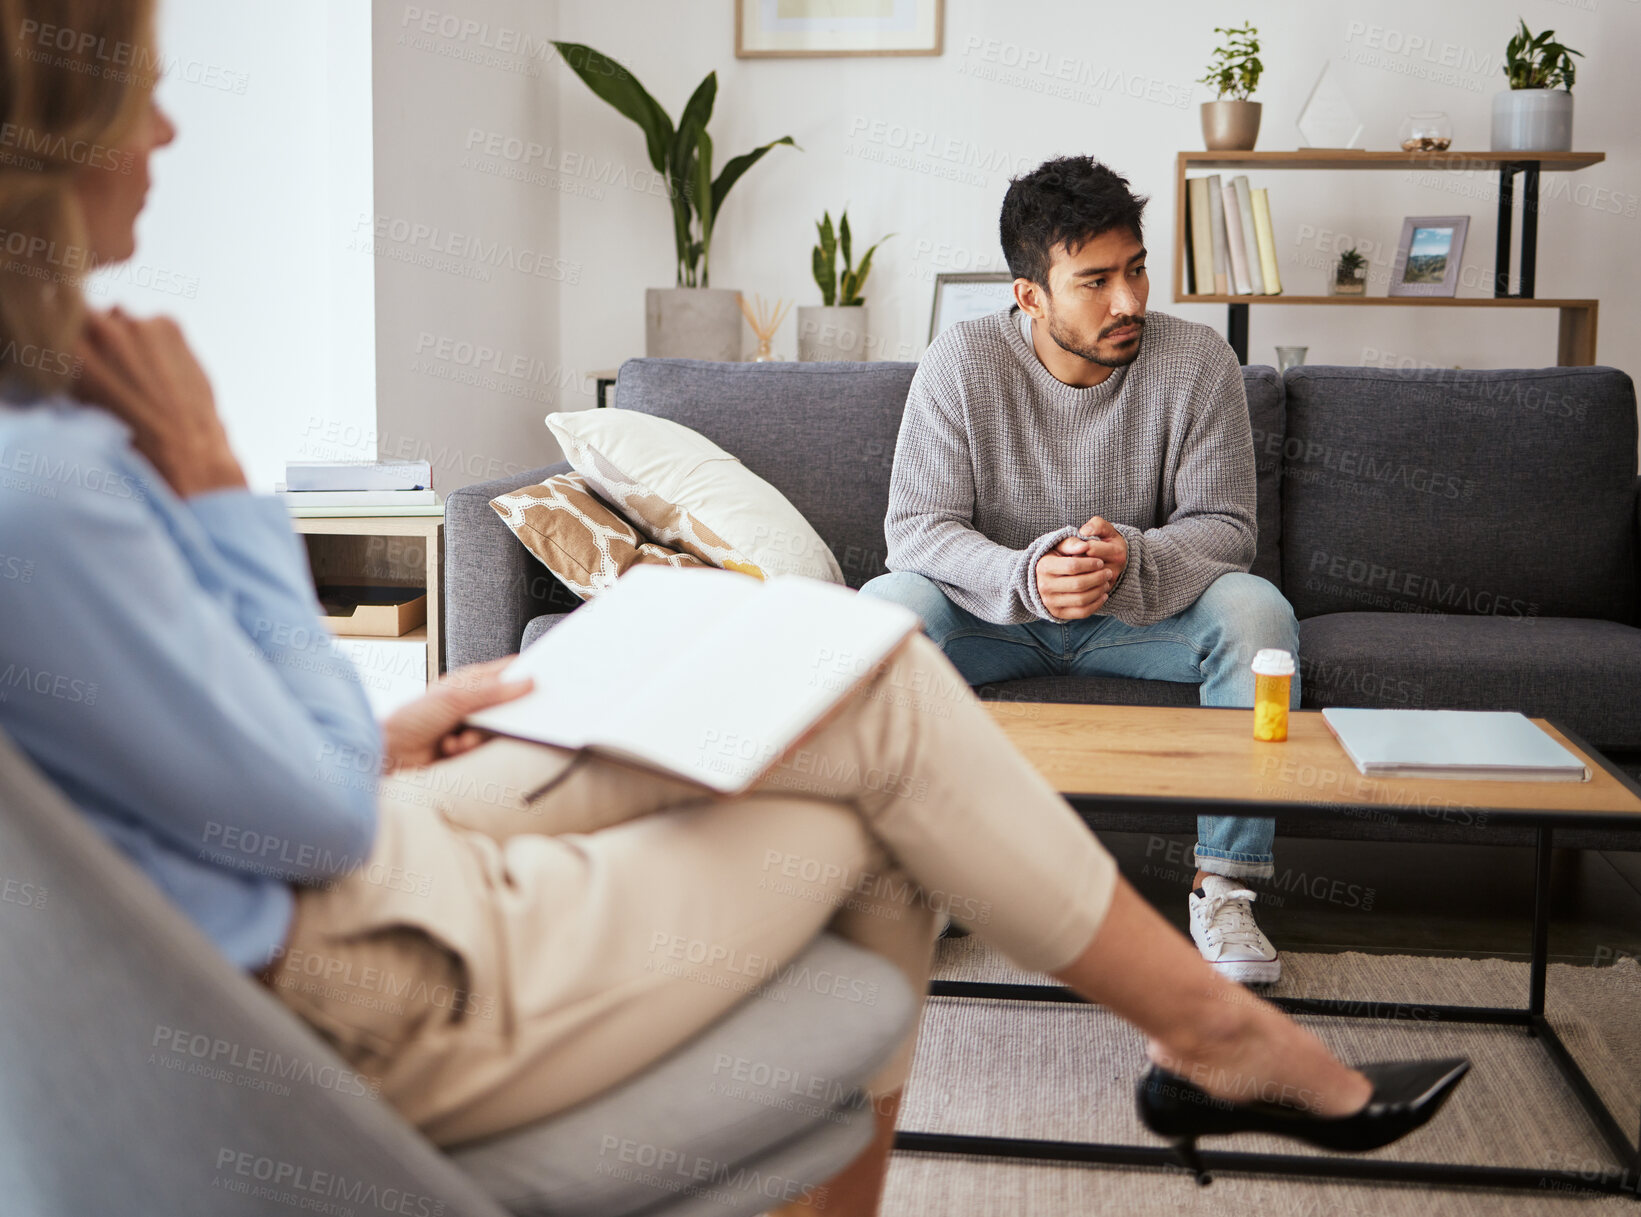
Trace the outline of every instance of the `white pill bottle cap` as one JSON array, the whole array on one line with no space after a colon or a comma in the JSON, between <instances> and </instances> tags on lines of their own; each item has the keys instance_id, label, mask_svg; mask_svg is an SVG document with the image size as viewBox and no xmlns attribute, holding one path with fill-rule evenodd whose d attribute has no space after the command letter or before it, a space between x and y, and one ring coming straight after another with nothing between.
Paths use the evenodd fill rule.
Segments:
<instances>
[{"instance_id":1,"label":"white pill bottle cap","mask_svg":"<svg viewBox=\"0 0 1641 1217\"><path fill-rule=\"evenodd\" d=\"M1252 672L1256 675L1276 677L1291 676L1295 673L1294 657L1290 652L1280 649L1262 649L1254 657L1251 667Z\"/></svg>"}]
</instances>

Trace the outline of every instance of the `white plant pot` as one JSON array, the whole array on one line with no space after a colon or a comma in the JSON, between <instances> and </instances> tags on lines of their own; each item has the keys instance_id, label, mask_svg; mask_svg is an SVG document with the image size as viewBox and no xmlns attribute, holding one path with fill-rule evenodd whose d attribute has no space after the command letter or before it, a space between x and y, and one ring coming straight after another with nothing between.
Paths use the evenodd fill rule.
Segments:
<instances>
[{"instance_id":1,"label":"white plant pot","mask_svg":"<svg viewBox=\"0 0 1641 1217\"><path fill-rule=\"evenodd\" d=\"M741 361L743 349L742 336L743 316L740 309L740 292L734 289L690 288L652 289L646 291L645 355L649 357L668 357L733 362Z\"/></svg>"},{"instance_id":2,"label":"white plant pot","mask_svg":"<svg viewBox=\"0 0 1641 1217\"><path fill-rule=\"evenodd\" d=\"M798 360L803 361L863 361L867 360L868 324L867 307L860 306L800 306L798 310Z\"/></svg>"},{"instance_id":3,"label":"white plant pot","mask_svg":"<svg viewBox=\"0 0 1641 1217\"><path fill-rule=\"evenodd\" d=\"M1494 96L1491 112L1491 151L1572 151L1572 131L1574 106L1572 93L1563 89L1521 89L1502 92Z\"/></svg>"}]
</instances>

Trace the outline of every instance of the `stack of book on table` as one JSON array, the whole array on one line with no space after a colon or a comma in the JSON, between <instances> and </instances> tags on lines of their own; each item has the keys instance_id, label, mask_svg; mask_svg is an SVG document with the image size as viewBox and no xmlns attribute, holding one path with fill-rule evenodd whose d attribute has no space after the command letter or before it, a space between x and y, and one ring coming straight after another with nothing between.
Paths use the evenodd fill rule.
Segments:
<instances>
[{"instance_id":1,"label":"stack of book on table","mask_svg":"<svg viewBox=\"0 0 1641 1217\"><path fill-rule=\"evenodd\" d=\"M1186 266L1187 293L1197 295L1277 295L1282 293L1267 192L1265 188L1251 189L1245 174L1224 181L1217 175L1187 179Z\"/></svg>"},{"instance_id":2,"label":"stack of book on table","mask_svg":"<svg viewBox=\"0 0 1641 1217\"><path fill-rule=\"evenodd\" d=\"M288 461L286 482L275 484L275 493L294 513L331 516L350 515L414 515L439 514L439 501L431 485L430 463L425 461Z\"/></svg>"}]
</instances>

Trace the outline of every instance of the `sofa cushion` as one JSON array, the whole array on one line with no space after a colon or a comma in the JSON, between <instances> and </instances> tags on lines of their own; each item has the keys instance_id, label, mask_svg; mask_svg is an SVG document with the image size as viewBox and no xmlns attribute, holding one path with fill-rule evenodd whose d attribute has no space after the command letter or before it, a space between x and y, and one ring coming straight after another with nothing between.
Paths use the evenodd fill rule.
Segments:
<instances>
[{"instance_id":1,"label":"sofa cushion","mask_svg":"<svg viewBox=\"0 0 1641 1217\"><path fill-rule=\"evenodd\" d=\"M522 636L517 644L517 649L521 651L529 646L552 628L567 619L569 612L542 614L532 619L526 624Z\"/></svg>"},{"instance_id":2,"label":"sofa cushion","mask_svg":"<svg viewBox=\"0 0 1641 1217\"><path fill-rule=\"evenodd\" d=\"M848 585L855 588L884 571L884 524L893 451L915 363L723 363L670 359L635 359L623 364L619 374L620 407L671 419L695 430L740 459L749 470L777 486L832 550Z\"/></svg>"},{"instance_id":3,"label":"sofa cushion","mask_svg":"<svg viewBox=\"0 0 1641 1217\"><path fill-rule=\"evenodd\" d=\"M670 359L630 359L619 372L620 407L672 419L705 435L783 492L829 545L849 586L857 588L886 570L884 529L893 456L907 393L917 365L911 362L822 363L723 363ZM1278 570L1281 517L1279 465L1284 433L1283 386L1269 367L1244 368L1258 474L1259 550L1252 570L1280 584Z\"/></svg>"},{"instance_id":4,"label":"sofa cushion","mask_svg":"<svg viewBox=\"0 0 1641 1217\"><path fill-rule=\"evenodd\" d=\"M1551 719L1597 748L1641 748L1641 629L1609 621L1571 618L1520 618L1410 613L1350 612L1311 617L1300 621L1300 666L1302 705L1308 709L1335 706L1510 710Z\"/></svg>"},{"instance_id":5,"label":"sofa cushion","mask_svg":"<svg viewBox=\"0 0 1641 1217\"><path fill-rule=\"evenodd\" d=\"M1195 706L1200 704L1200 684L1105 676L1048 676L1011 680L980 687L976 692L984 701L1006 703L1037 703L1104 704L1146 706ZM1019 712L1023 717L1030 714L1029 709L1022 708Z\"/></svg>"},{"instance_id":6,"label":"sofa cushion","mask_svg":"<svg viewBox=\"0 0 1641 1217\"><path fill-rule=\"evenodd\" d=\"M1635 524L1636 399L1630 377L1611 368L1402 372L1363 368L1305 367L1288 372L1282 521L1283 588L1299 617L1403 606L1440 612L1518 617L1584 617L1634 623L1638 594Z\"/></svg>"},{"instance_id":7,"label":"sofa cushion","mask_svg":"<svg viewBox=\"0 0 1641 1217\"><path fill-rule=\"evenodd\" d=\"M1249 412L1256 466L1256 513L1258 540L1251 572L1281 588L1281 499L1282 459L1286 433L1286 406L1282 379L1274 369L1266 366L1249 366L1242 369Z\"/></svg>"},{"instance_id":8,"label":"sofa cushion","mask_svg":"<svg viewBox=\"0 0 1641 1217\"><path fill-rule=\"evenodd\" d=\"M494 498L491 505L524 547L576 595L586 600L609 588L631 566L645 564L700 567L707 564L695 556L650 541L591 490L582 474L569 472Z\"/></svg>"},{"instance_id":9,"label":"sofa cushion","mask_svg":"<svg viewBox=\"0 0 1641 1217\"><path fill-rule=\"evenodd\" d=\"M549 414L546 423L577 472L646 535L715 566L761 577L791 573L838 584L844 581L829 548L790 501L767 480L750 471L731 452L685 425L659 416L623 409L599 409Z\"/></svg>"}]
</instances>

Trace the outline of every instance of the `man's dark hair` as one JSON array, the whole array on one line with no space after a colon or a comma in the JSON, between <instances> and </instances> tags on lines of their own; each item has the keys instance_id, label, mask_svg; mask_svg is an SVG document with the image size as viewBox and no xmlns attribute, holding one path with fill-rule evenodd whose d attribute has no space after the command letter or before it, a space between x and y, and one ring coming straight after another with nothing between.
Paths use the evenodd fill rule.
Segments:
<instances>
[{"instance_id":1,"label":"man's dark hair","mask_svg":"<svg viewBox=\"0 0 1641 1217\"><path fill-rule=\"evenodd\" d=\"M1009 270L1017 278L1026 278L1047 290L1053 248L1061 244L1073 249L1114 228L1126 228L1143 242L1141 220L1147 197L1133 194L1126 179L1089 156L1076 156L1051 159L1031 172L1012 179L1002 206L1000 220L1001 244Z\"/></svg>"}]
</instances>

